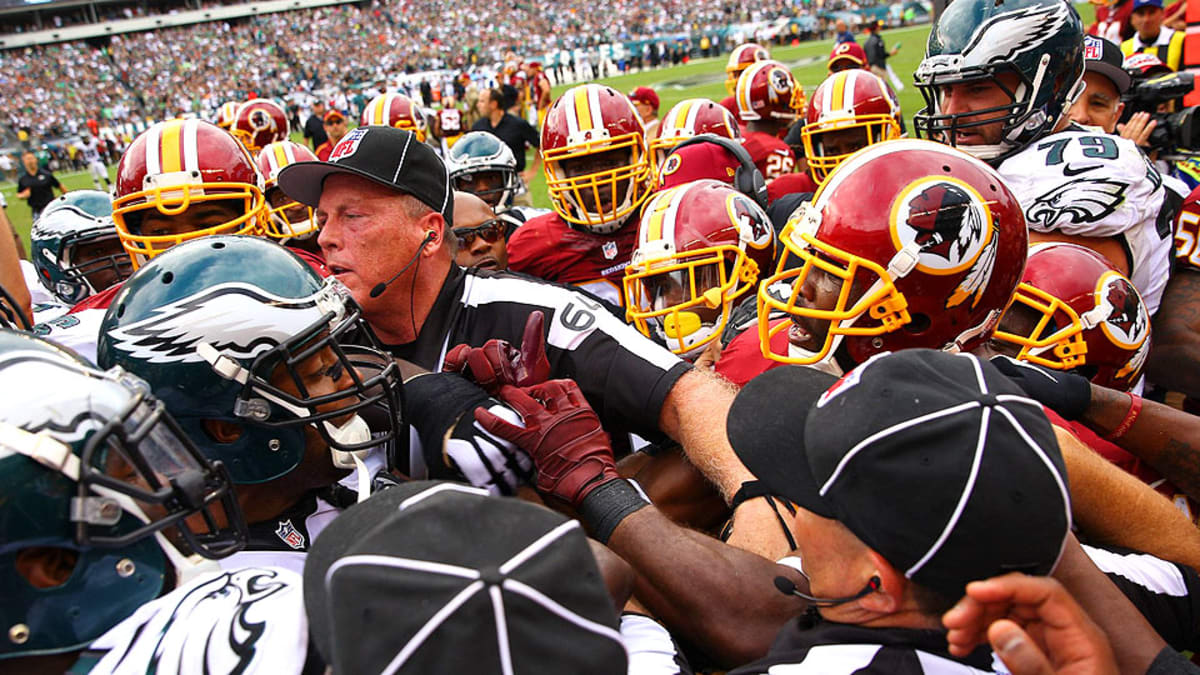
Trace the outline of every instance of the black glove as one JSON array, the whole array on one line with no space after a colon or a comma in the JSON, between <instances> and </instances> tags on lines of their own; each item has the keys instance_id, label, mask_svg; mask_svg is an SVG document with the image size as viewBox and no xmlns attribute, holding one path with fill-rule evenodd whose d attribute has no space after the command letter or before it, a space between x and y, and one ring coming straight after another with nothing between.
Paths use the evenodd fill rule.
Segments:
<instances>
[{"instance_id":1,"label":"black glove","mask_svg":"<svg viewBox=\"0 0 1200 675\"><path fill-rule=\"evenodd\" d=\"M1054 411L1067 420L1077 420L1085 413L1091 402L1091 384L1086 378L1069 372L1053 370L1006 356L995 356L990 360L991 364L1021 388L1026 394Z\"/></svg>"}]
</instances>

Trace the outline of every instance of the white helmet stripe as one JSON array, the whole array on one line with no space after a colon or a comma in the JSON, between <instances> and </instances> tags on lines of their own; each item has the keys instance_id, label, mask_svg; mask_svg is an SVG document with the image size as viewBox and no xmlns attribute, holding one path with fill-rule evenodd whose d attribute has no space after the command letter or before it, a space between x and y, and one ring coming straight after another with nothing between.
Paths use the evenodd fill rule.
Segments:
<instances>
[{"instance_id":1,"label":"white helmet stripe","mask_svg":"<svg viewBox=\"0 0 1200 675\"><path fill-rule=\"evenodd\" d=\"M197 140L199 121L196 119L190 119L184 122L183 133L183 166L184 170L200 170L200 165L198 155L198 144Z\"/></svg>"},{"instance_id":2,"label":"white helmet stripe","mask_svg":"<svg viewBox=\"0 0 1200 675\"><path fill-rule=\"evenodd\" d=\"M145 143L143 147L145 153L146 175L156 175L162 173L161 152L161 124L156 124L147 129Z\"/></svg>"},{"instance_id":3,"label":"white helmet stripe","mask_svg":"<svg viewBox=\"0 0 1200 675\"><path fill-rule=\"evenodd\" d=\"M588 101L593 129L604 129L605 125L599 100L599 94L602 87L589 87L588 92Z\"/></svg>"}]
</instances>

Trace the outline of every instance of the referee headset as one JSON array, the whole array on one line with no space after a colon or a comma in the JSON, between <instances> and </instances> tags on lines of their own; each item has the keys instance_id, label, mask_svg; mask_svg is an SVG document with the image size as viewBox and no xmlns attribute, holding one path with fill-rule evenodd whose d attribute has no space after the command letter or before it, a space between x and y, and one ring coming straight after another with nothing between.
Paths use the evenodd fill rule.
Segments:
<instances>
[{"instance_id":1,"label":"referee headset","mask_svg":"<svg viewBox=\"0 0 1200 675\"><path fill-rule=\"evenodd\" d=\"M768 193L765 178L755 165L747 150L743 146L741 142L711 133L704 133L692 137L675 146L667 156L673 154L683 147L704 143L711 143L721 146L736 158L740 165L735 170L733 178L733 187L742 193L750 197L765 211L768 207Z\"/></svg>"}]
</instances>

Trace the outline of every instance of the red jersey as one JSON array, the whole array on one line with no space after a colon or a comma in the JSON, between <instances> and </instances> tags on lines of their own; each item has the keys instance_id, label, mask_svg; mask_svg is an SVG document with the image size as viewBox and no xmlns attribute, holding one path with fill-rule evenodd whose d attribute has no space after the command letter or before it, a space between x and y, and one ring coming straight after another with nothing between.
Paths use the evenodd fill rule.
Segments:
<instances>
[{"instance_id":1,"label":"red jersey","mask_svg":"<svg viewBox=\"0 0 1200 675\"><path fill-rule=\"evenodd\" d=\"M720 101L720 105L730 112L739 123L741 119L735 97L733 95L729 95Z\"/></svg>"},{"instance_id":2,"label":"red jersey","mask_svg":"<svg viewBox=\"0 0 1200 675\"><path fill-rule=\"evenodd\" d=\"M544 71L538 70L533 77L532 88L536 99L535 102L538 109L540 110L549 108L553 101L551 83Z\"/></svg>"},{"instance_id":3,"label":"red jersey","mask_svg":"<svg viewBox=\"0 0 1200 675\"><path fill-rule=\"evenodd\" d=\"M573 229L555 213L551 212L534 218L517 228L507 243L509 270L551 281L576 286L623 307L623 276L637 243L637 218L631 217L619 231L609 235L600 235Z\"/></svg>"},{"instance_id":4,"label":"red jersey","mask_svg":"<svg viewBox=\"0 0 1200 675\"><path fill-rule=\"evenodd\" d=\"M768 192L768 202L772 203L778 198L788 194L801 193L815 193L818 186L808 173L797 173L793 172L779 177L768 182L767 186Z\"/></svg>"},{"instance_id":5,"label":"red jersey","mask_svg":"<svg viewBox=\"0 0 1200 675\"><path fill-rule=\"evenodd\" d=\"M758 331L757 322L735 338L721 353L715 365L716 372L739 387L743 386L756 376L766 371L787 364L769 359L762 354ZM772 346L774 353L787 353L787 331L781 331L772 338Z\"/></svg>"},{"instance_id":6,"label":"red jersey","mask_svg":"<svg viewBox=\"0 0 1200 675\"><path fill-rule=\"evenodd\" d=\"M460 135L464 132L463 125L462 112L456 108L444 108L437 113L440 131L443 137L455 137Z\"/></svg>"},{"instance_id":7,"label":"red jersey","mask_svg":"<svg viewBox=\"0 0 1200 675\"><path fill-rule=\"evenodd\" d=\"M316 148L315 153L320 161L327 161L333 148L333 142L328 140Z\"/></svg>"},{"instance_id":8,"label":"red jersey","mask_svg":"<svg viewBox=\"0 0 1200 675\"><path fill-rule=\"evenodd\" d=\"M770 181L784 175L792 173L795 163L795 156L790 147L780 138L763 132L746 132L742 143L749 153L752 160L766 180Z\"/></svg>"}]
</instances>

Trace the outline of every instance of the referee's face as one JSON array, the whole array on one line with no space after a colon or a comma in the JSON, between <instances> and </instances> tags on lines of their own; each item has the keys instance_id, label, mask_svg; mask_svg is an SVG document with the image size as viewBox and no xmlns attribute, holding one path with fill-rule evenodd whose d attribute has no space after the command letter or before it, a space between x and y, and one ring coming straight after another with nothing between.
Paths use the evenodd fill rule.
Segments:
<instances>
[{"instance_id":1,"label":"referee's face","mask_svg":"<svg viewBox=\"0 0 1200 675\"><path fill-rule=\"evenodd\" d=\"M400 304L407 308L408 298L418 266L411 267L387 287L387 291L374 298L370 297L371 290L380 283L387 282L417 254L425 233L407 214L398 193L363 178L336 173L326 179L315 215L320 227L318 241L330 270L350 291L354 299L363 309L365 318L370 321Z\"/></svg>"}]
</instances>

